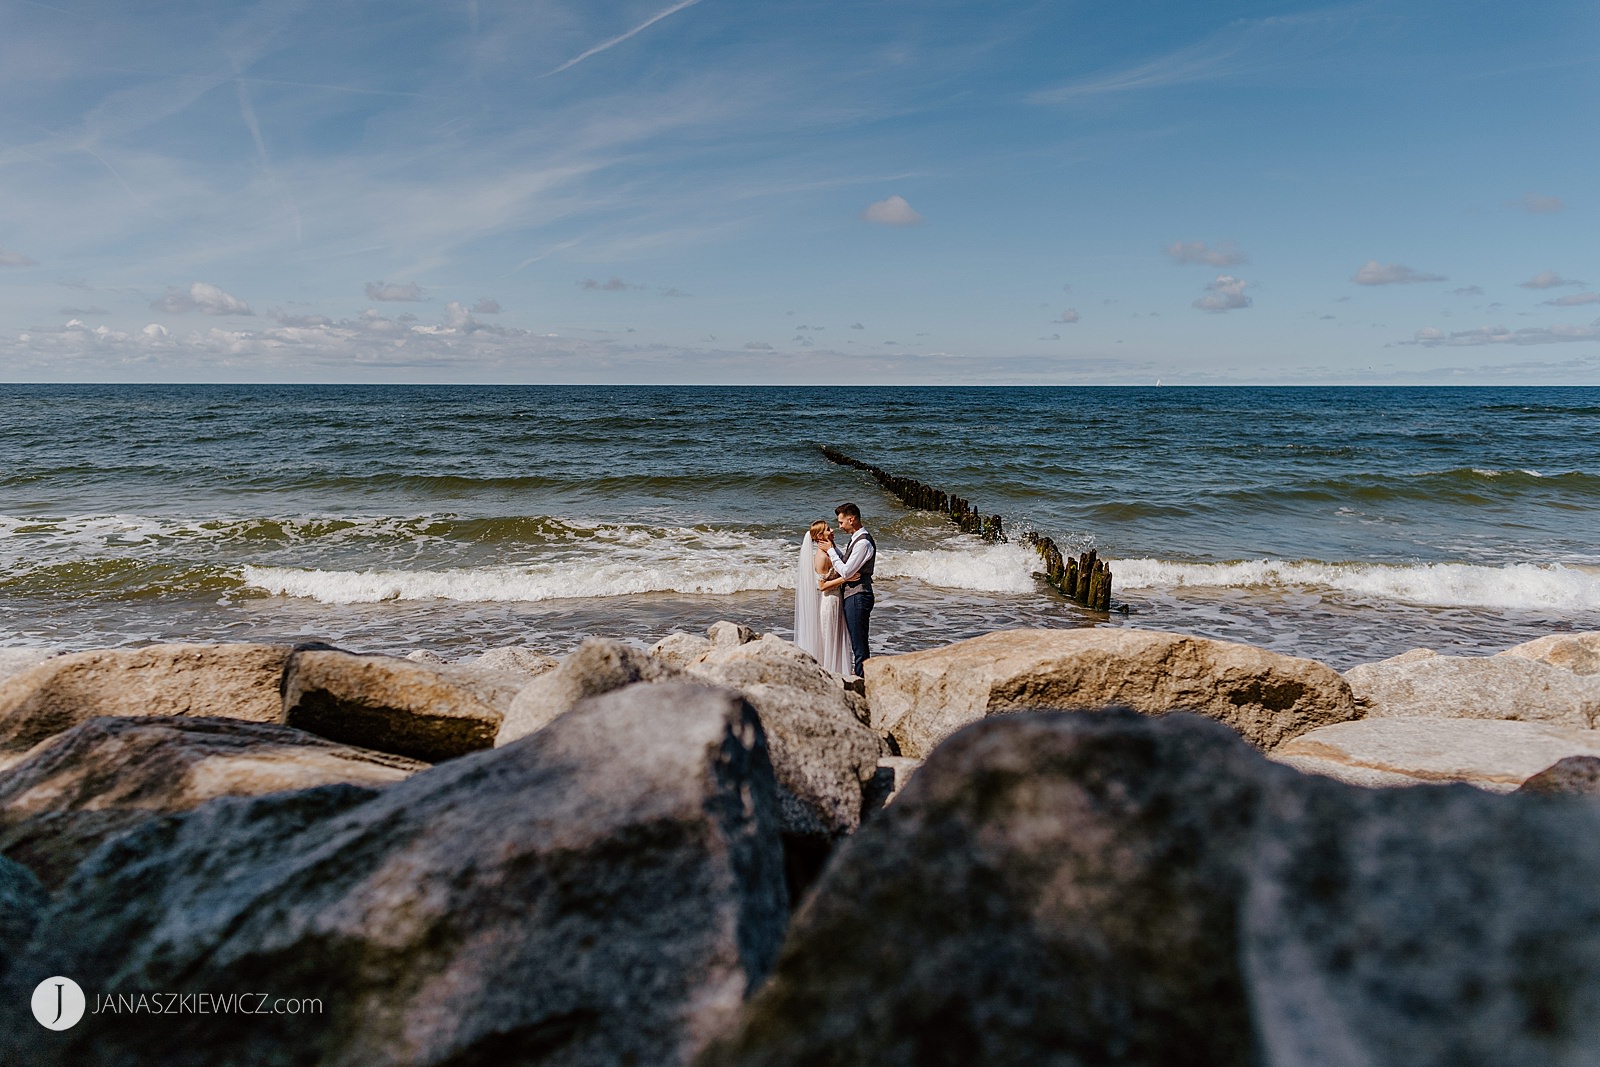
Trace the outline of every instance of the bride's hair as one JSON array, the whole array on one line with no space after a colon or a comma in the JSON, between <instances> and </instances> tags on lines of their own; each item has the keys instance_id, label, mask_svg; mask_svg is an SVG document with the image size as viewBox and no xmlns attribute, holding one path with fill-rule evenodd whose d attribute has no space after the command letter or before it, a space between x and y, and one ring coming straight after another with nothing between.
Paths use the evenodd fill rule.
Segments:
<instances>
[{"instance_id":1,"label":"bride's hair","mask_svg":"<svg viewBox=\"0 0 1600 1067\"><path fill-rule=\"evenodd\" d=\"M809 529L810 534L814 542L818 540L820 533L830 528L825 520L817 520L812 523Z\"/></svg>"}]
</instances>

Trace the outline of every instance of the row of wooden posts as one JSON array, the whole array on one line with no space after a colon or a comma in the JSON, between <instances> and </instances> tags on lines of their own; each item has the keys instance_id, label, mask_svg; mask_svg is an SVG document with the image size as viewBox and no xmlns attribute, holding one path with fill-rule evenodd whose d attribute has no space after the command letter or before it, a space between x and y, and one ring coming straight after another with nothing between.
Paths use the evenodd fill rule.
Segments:
<instances>
[{"instance_id":1,"label":"row of wooden posts","mask_svg":"<svg viewBox=\"0 0 1600 1067\"><path fill-rule=\"evenodd\" d=\"M1000 515L983 516L964 499L911 478L896 476L825 445L820 447L824 456L832 462L868 473L884 488L910 507L943 514L965 532L975 534L990 542L1006 542ZM1038 551L1045 568L1039 576L1069 599L1092 610L1112 611L1112 570L1092 549L1074 558L1063 554L1051 538L1028 531L1022 535L1022 542Z\"/></svg>"}]
</instances>

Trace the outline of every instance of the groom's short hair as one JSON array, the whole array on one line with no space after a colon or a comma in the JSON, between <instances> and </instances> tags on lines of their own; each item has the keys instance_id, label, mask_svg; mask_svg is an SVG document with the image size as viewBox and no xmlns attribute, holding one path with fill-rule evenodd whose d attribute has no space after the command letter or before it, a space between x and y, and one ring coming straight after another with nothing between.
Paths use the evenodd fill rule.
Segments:
<instances>
[{"instance_id":1,"label":"groom's short hair","mask_svg":"<svg viewBox=\"0 0 1600 1067\"><path fill-rule=\"evenodd\" d=\"M842 504L835 509L835 513L840 516L847 515L859 521L861 517L861 512L857 505L853 503L847 502Z\"/></svg>"}]
</instances>

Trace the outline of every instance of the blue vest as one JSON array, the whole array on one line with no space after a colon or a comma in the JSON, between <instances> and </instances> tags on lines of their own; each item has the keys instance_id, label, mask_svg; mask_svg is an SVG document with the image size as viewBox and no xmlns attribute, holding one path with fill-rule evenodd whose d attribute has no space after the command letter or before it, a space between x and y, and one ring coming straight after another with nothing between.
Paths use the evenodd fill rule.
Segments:
<instances>
[{"instance_id":1,"label":"blue vest","mask_svg":"<svg viewBox=\"0 0 1600 1067\"><path fill-rule=\"evenodd\" d=\"M844 555L848 559L849 553L848 547L853 546L857 537L864 538L873 548L873 552L854 578L846 582L841 589L842 597L846 598L859 593L872 593L872 578L875 566L876 556L875 541L870 533L863 529L854 534Z\"/></svg>"}]
</instances>

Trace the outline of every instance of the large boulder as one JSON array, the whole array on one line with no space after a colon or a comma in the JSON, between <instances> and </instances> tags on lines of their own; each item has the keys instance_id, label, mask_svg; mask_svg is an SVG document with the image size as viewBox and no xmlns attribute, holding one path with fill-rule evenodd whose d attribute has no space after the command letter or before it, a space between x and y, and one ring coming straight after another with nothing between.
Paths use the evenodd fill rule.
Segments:
<instances>
[{"instance_id":1,"label":"large boulder","mask_svg":"<svg viewBox=\"0 0 1600 1067\"><path fill-rule=\"evenodd\" d=\"M678 670L684 670L697 663L715 647L709 638L681 631L676 631L663 638L649 649L649 655Z\"/></svg>"},{"instance_id":2,"label":"large boulder","mask_svg":"<svg viewBox=\"0 0 1600 1067\"><path fill-rule=\"evenodd\" d=\"M0 766L13 763L38 742L91 718L107 716L189 716L226 717L266 723L281 720L282 709L278 686L290 650L285 645L239 644L167 644L135 649L100 650L52 657L0 683Z\"/></svg>"},{"instance_id":3,"label":"large boulder","mask_svg":"<svg viewBox=\"0 0 1600 1067\"><path fill-rule=\"evenodd\" d=\"M615 639L590 638L585 640L554 669L532 680L515 695L498 729L495 744L506 745L544 727L585 699L641 682L668 680L680 676L676 669L642 651Z\"/></svg>"},{"instance_id":4,"label":"large boulder","mask_svg":"<svg viewBox=\"0 0 1600 1067\"><path fill-rule=\"evenodd\" d=\"M398 782L428 764L343 745L282 725L213 718L139 717L93 719L42 743L22 761L0 775L0 851L32 868L47 887L58 887L83 858L107 838L165 813L188 810L216 797L257 795L343 782L374 787Z\"/></svg>"},{"instance_id":5,"label":"large boulder","mask_svg":"<svg viewBox=\"0 0 1600 1067\"><path fill-rule=\"evenodd\" d=\"M1600 715L1600 678L1583 677L1571 671L1521 656L1464 657L1429 654L1423 649L1396 658L1354 667L1344 674L1368 718L1466 718L1528 721L1591 729Z\"/></svg>"},{"instance_id":6,"label":"large boulder","mask_svg":"<svg viewBox=\"0 0 1600 1067\"><path fill-rule=\"evenodd\" d=\"M0 648L0 681L22 672L58 654L57 650L29 648Z\"/></svg>"},{"instance_id":7,"label":"large boulder","mask_svg":"<svg viewBox=\"0 0 1600 1067\"><path fill-rule=\"evenodd\" d=\"M897 798L844 846L798 915L773 977L732 1032L702 1058L701 1067L862 1063L883 1067L1033 1063L1150 1066L1590 1064L1600 1039L1600 808L1581 798L1501 797L1459 785L1370 791L1275 766L1218 725L1185 714L1158 718L1105 713L1007 715L967 728L938 748Z\"/></svg>"},{"instance_id":8,"label":"large boulder","mask_svg":"<svg viewBox=\"0 0 1600 1067\"><path fill-rule=\"evenodd\" d=\"M992 714L1034 709L1091 709L1121 704L1151 715L1186 709L1219 720L1259 747L1269 748L1311 728L1359 717L1349 688L1336 672L1321 663L1272 653L1252 646L1169 633L1123 628L1002 631L918 653L869 658L864 671L873 725L889 731L904 755L923 759L940 741L965 725Z\"/></svg>"},{"instance_id":9,"label":"large boulder","mask_svg":"<svg viewBox=\"0 0 1600 1067\"><path fill-rule=\"evenodd\" d=\"M1302 771L1327 776L1354 785L1378 787L1412 785L1431 782L1464 782L1492 792L1510 792L1534 775L1569 755L1600 755L1600 732L1539 723L1472 719L1425 719L1376 718L1324 726L1293 738L1271 751L1270 758Z\"/></svg>"},{"instance_id":10,"label":"large boulder","mask_svg":"<svg viewBox=\"0 0 1600 1067\"><path fill-rule=\"evenodd\" d=\"M257 991L322 1002L319 1014L230 1016L97 1015L58 1035L33 1025L0 1028L0 1061L57 1064L329 1063L365 1065L682 1064L736 1017L744 996L766 975L782 938L786 916L773 781L758 718L736 694L683 684L636 686L595 699L517 744L456 759L378 792L335 785L267 797L218 799L185 815L167 816L108 843L80 867L44 915L0 1011L22 1012L38 975L89 975L101 993Z\"/></svg>"},{"instance_id":11,"label":"large boulder","mask_svg":"<svg viewBox=\"0 0 1600 1067\"><path fill-rule=\"evenodd\" d=\"M738 691L756 708L764 727L778 784L786 833L832 839L853 832L860 823L863 806L863 786L875 776L881 746L877 733L865 725L866 700L846 686L844 680L820 667L811 656L789 642L768 634L757 641L718 645L689 669L690 676Z\"/></svg>"},{"instance_id":12,"label":"large boulder","mask_svg":"<svg viewBox=\"0 0 1600 1067\"><path fill-rule=\"evenodd\" d=\"M1580 675L1600 675L1600 631L1549 635L1506 649L1496 655L1525 658L1568 670Z\"/></svg>"},{"instance_id":13,"label":"large boulder","mask_svg":"<svg viewBox=\"0 0 1600 1067\"><path fill-rule=\"evenodd\" d=\"M519 674L529 679L548 673L559 665L559 659L527 646L503 646L491 649L475 657L462 661L461 665L476 670Z\"/></svg>"},{"instance_id":14,"label":"large boulder","mask_svg":"<svg viewBox=\"0 0 1600 1067\"><path fill-rule=\"evenodd\" d=\"M284 670L282 681L282 722L325 738L429 762L438 762L490 747L511 704L528 679L518 674L454 667L381 655L362 655L323 646L296 647Z\"/></svg>"}]
</instances>

